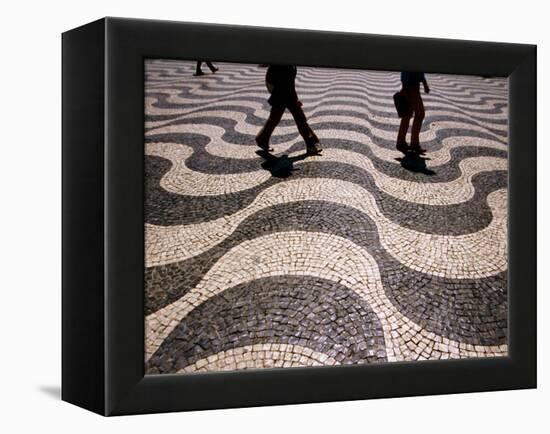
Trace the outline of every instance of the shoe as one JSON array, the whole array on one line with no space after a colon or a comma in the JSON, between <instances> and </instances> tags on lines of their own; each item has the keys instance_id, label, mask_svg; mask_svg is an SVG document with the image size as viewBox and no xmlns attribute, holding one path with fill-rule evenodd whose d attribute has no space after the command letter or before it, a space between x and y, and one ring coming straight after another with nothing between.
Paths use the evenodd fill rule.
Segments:
<instances>
[{"instance_id":1,"label":"shoe","mask_svg":"<svg viewBox=\"0 0 550 434\"><path fill-rule=\"evenodd\" d=\"M424 154L426 153L426 149L423 148L418 145L414 145L410 147L410 149L411 151L417 154Z\"/></svg>"},{"instance_id":2,"label":"shoe","mask_svg":"<svg viewBox=\"0 0 550 434\"><path fill-rule=\"evenodd\" d=\"M310 130L309 134L308 135L305 139L306 146L308 147L312 146L314 147L319 143L319 139L318 138L313 131Z\"/></svg>"},{"instance_id":3,"label":"shoe","mask_svg":"<svg viewBox=\"0 0 550 434\"><path fill-rule=\"evenodd\" d=\"M199 71L193 74L195 76L200 76L205 75L203 71Z\"/></svg>"},{"instance_id":4,"label":"shoe","mask_svg":"<svg viewBox=\"0 0 550 434\"><path fill-rule=\"evenodd\" d=\"M317 155L321 153L322 149L316 144L308 144L306 147L306 151L308 155Z\"/></svg>"},{"instance_id":5,"label":"shoe","mask_svg":"<svg viewBox=\"0 0 550 434\"><path fill-rule=\"evenodd\" d=\"M258 136L256 136L255 140L258 147L262 149L262 150L266 152L270 152L272 150L269 146L269 142L265 140L263 140Z\"/></svg>"},{"instance_id":6,"label":"shoe","mask_svg":"<svg viewBox=\"0 0 550 434\"><path fill-rule=\"evenodd\" d=\"M215 67L215 68L211 70L213 74L214 73L217 72L219 68Z\"/></svg>"},{"instance_id":7,"label":"shoe","mask_svg":"<svg viewBox=\"0 0 550 434\"><path fill-rule=\"evenodd\" d=\"M409 148L406 142L401 142L396 144L396 149L401 152L405 154L408 152Z\"/></svg>"}]
</instances>

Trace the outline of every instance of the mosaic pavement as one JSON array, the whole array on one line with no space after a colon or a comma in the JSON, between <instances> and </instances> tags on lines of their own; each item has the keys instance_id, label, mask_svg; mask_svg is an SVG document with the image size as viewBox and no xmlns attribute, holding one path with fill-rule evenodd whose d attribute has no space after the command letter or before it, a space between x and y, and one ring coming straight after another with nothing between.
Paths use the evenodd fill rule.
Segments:
<instances>
[{"instance_id":1,"label":"mosaic pavement","mask_svg":"<svg viewBox=\"0 0 550 434\"><path fill-rule=\"evenodd\" d=\"M420 141L428 151L425 158L403 157L394 147L399 123L391 95L400 88L399 73L298 67L297 89L310 123L321 140L322 155L305 156L305 147L288 111L272 137L275 158L266 161L255 153L254 137L269 115L264 67L221 63L215 75L204 66L205 77L193 77L195 62L152 60L146 62L145 105L146 238L145 277L145 357L147 374L458 358L506 356L507 350L507 83L505 79L427 74L432 93L423 96L427 112Z\"/></svg>"}]
</instances>

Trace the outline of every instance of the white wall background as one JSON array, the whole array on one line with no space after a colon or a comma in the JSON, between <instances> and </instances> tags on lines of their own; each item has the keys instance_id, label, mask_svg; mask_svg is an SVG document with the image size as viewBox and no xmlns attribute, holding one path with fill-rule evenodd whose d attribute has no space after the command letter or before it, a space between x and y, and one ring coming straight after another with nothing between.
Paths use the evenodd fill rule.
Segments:
<instances>
[{"instance_id":1,"label":"white wall background","mask_svg":"<svg viewBox=\"0 0 550 434\"><path fill-rule=\"evenodd\" d=\"M450 432L548 432L549 423L548 332L549 327L548 276L543 274L550 258L545 245L550 242L548 225L544 224L549 211L547 191L550 183L545 164L550 158L547 125L550 114L547 47L549 43L548 16L542 1L525 0L518 2L467 0L451 2L426 0L416 1L299 1L295 0L251 1L196 0L192 1L139 0L117 1L21 1L3 1L0 7L1 56L0 79L0 256L0 431L6 433L31 432L161 432L165 430L201 433L219 431L246 433L402 432L413 433ZM538 117L539 129L539 271L539 390L286 406L104 419L59 400L60 372L60 297L61 81L61 32L104 16L114 16L386 34L529 43L539 45Z\"/></svg>"}]
</instances>

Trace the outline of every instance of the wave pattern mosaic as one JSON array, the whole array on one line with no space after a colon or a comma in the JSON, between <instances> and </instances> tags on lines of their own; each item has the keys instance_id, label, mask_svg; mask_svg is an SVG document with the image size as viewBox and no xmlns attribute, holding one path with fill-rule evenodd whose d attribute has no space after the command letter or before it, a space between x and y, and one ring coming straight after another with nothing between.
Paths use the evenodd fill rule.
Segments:
<instances>
[{"instance_id":1,"label":"wave pattern mosaic","mask_svg":"<svg viewBox=\"0 0 550 434\"><path fill-rule=\"evenodd\" d=\"M256 137L272 113L264 66L214 62L214 72L203 65L203 75L196 75L196 62L153 59L145 62L145 373L154 374L502 356L507 355L507 154L508 85L506 79L489 77L425 74L431 92L422 94L425 116L418 140L425 153L396 149L400 121L392 97L402 87L400 72L388 72L298 67L295 82L300 105L322 151L310 152L288 109L270 137L271 152L259 149Z\"/></svg>"}]
</instances>

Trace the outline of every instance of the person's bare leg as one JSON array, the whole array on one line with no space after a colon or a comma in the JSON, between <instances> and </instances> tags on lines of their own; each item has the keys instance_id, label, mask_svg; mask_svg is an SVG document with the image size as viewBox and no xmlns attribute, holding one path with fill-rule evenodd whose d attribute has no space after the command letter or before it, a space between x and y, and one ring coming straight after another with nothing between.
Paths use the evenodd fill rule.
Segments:
<instances>
[{"instance_id":1,"label":"person's bare leg","mask_svg":"<svg viewBox=\"0 0 550 434\"><path fill-rule=\"evenodd\" d=\"M406 137L410 124L411 114L404 116L401 119L397 138L396 145L397 150L407 154L408 146L406 141ZM401 93L408 97L408 94L405 88L402 88Z\"/></svg>"},{"instance_id":2,"label":"person's bare leg","mask_svg":"<svg viewBox=\"0 0 550 434\"><path fill-rule=\"evenodd\" d=\"M257 135L255 139L258 146L264 150L269 152L269 141L272 134L276 126L277 126L281 119L285 109L284 105L273 105L271 108L270 114L264 125Z\"/></svg>"},{"instance_id":3,"label":"person's bare leg","mask_svg":"<svg viewBox=\"0 0 550 434\"><path fill-rule=\"evenodd\" d=\"M411 133L411 149L412 149L418 152L425 152L425 150L420 147L419 136L422 126L423 121L425 116L425 111L419 88L413 93L412 102L414 112L414 116Z\"/></svg>"},{"instance_id":4,"label":"person's bare leg","mask_svg":"<svg viewBox=\"0 0 550 434\"><path fill-rule=\"evenodd\" d=\"M319 143L319 139L309 125L306 118L305 114L303 110L299 104L292 104L287 107L291 113L293 117L298 129L300 134L305 142L308 153L318 153L322 150L316 145Z\"/></svg>"},{"instance_id":5,"label":"person's bare leg","mask_svg":"<svg viewBox=\"0 0 550 434\"><path fill-rule=\"evenodd\" d=\"M201 68L202 61L197 61L196 68L195 76L199 76L204 75Z\"/></svg>"},{"instance_id":6,"label":"person's bare leg","mask_svg":"<svg viewBox=\"0 0 550 434\"><path fill-rule=\"evenodd\" d=\"M397 140L397 144L402 143L406 144L406 135L408 131L410 122L411 116L405 116L401 118L401 119Z\"/></svg>"},{"instance_id":7,"label":"person's bare leg","mask_svg":"<svg viewBox=\"0 0 550 434\"><path fill-rule=\"evenodd\" d=\"M205 62L213 74L214 73L219 70L217 69L219 68L217 68L209 61L207 61Z\"/></svg>"}]
</instances>

